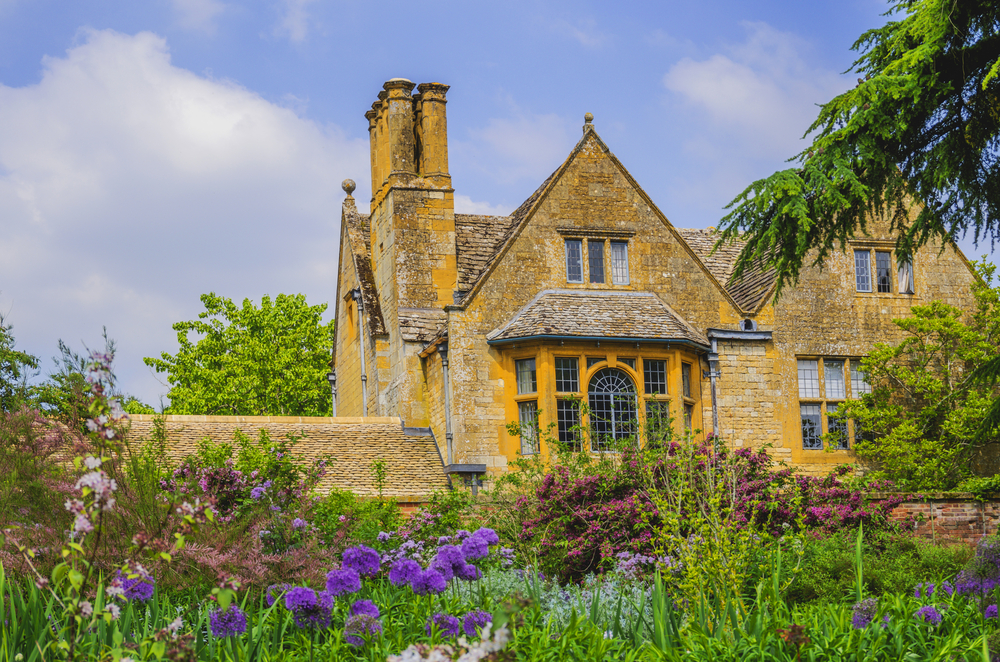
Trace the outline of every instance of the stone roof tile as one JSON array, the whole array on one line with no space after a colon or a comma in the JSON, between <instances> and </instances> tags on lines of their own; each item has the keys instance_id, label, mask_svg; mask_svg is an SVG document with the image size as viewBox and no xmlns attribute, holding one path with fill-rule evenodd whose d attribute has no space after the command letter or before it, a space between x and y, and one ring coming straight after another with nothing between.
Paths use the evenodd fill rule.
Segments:
<instances>
[{"instance_id":1,"label":"stone roof tile","mask_svg":"<svg viewBox=\"0 0 1000 662\"><path fill-rule=\"evenodd\" d=\"M641 292L561 290L545 290L538 295L506 324L486 336L491 343L536 336L572 336L594 338L615 338L688 341L707 346L709 342L706 336L692 327L653 293Z\"/></svg>"},{"instance_id":2,"label":"stone roof tile","mask_svg":"<svg viewBox=\"0 0 1000 662\"><path fill-rule=\"evenodd\" d=\"M701 260L716 279L727 290L743 311L754 311L771 289L775 281L775 271L771 269L762 269L759 264L747 272L737 281L732 278L733 269L739 256L745 248L745 242L739 239L735 239L721 246L712 254L712 250L719 237L715 228L703 229L681 229L676 230Z\"/></svg>"},{"instance_id":3,"label":"stone roof tile","mask_svg":"<svg viewBox=\"0 0 1000 662\"><path fill-rule=\"evenodd\" d=\"M406 308L400 307L398 313L401 334L404 340L412 342L418 341L427 342L436 336L445 326L447 322L447 313L441 309L415 308Z\"/></svg>"},{"instance_id":4,"label":"stone roof tile","mask_svg":"<svg viewBox=\"0 0 1000 662\"><path fill-rule=\"evenodd\" d=\"M271 439L280 439L289 434L302 437L292 446L292 453L304 459L318 459L325 456L333 457L319 486L320 493L334 487L364 496L374 496L378 493L371 474L372 462L380 458L386 463L387 479L382 494L404 501L422 501L435 491L445 489L447 482L437 444L429 430L403 428L399 418L188 416L173 415L165 417L168 456L176 462L194 453L200 440L208 438L217 443L232 443L236 429L255 439L261 430L266 430ZM132 415L128 435L135 440L152 437L154 415Z\"/></svg>"}]
</instances>

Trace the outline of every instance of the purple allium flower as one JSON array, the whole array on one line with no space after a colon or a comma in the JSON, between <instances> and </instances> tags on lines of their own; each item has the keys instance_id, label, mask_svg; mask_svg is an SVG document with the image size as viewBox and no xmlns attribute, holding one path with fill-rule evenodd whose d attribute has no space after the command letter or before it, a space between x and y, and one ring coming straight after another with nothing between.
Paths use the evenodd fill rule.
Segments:
<instances>
[{"instance_id":1,"label":"purple allium flower","mask_svg":"<svg viewBox=\"0 0 1000 662\"><path fill-rule=\"evenodd\" d=\"M342 569L340 570L332 570L327 574L326 589L331 596L337 596L349 593L358 592L361 588L361 581L360 576L356 570L352 569Z\"/></svg>"},{"instance_id":2,"label":"purple allium flower","mask_svg":"<svg viewBox=\"0 0 1000 662\"><path fill-rule=\"evenodd\" d=\"M472 536L482 539L489 546L499 544L499 537L493 529L483 527L474 532Z\"/></svg>"},{"instance_id":3,"label":"purple allium flower","mask_svg":"<svg viewBox=\"0 0 1000 662\"><path fill-rule=\"evenodd\" d=\"M430 568L421 572L413 578L411 585L412 590L418 595L424 595L443 592L447 586L447 582L438 570Z\"/></svg>"},{"instance_id":4,"label":"purple allium flower","mask_svg":"<svg viewBox=\"0 0 1000 662\"><path fill-rule=\"evenodd\" d=\"M466 563L465 557L461 549L453 545L446 545L439 548L435 557L431 562L430 567L440 572L447 582L454 576L456 569L462 568Z\"/></svg>"},{"instance_id":5,"label":"purple allium flower","mask_svg":"<svg viewBox=\"0 0 1000 662\"><path fill-rule=\"evenodd\" d=\"M921 608L916 612L915 617L933 625L937 625L941 623L943 619L942 615L934 605L928 605Z\"/></svg>"},{"instance_id":6,"label":"purple allium flower","mask_svg":"<svg viewBox=\"0 0 1000 662\"><path fill-rule=\"evenodd\" d=\"M431 634L433 625L441 633L442 637L456 637L460 634L461 624L458 618L447 614L437 613L426 623L425 630L428 636Z\"/></svg>"},{"instance_id":7,"label":"purple allium flower","mask_svg":"<svg viewBox=\"0 0 1000 662\"><path fill-rule=\"evenodd\" d=\"M377 542L385 542L389 540L392 536L392 534L387 532L380 532L377 536Z\"/></svg>"},{"instance_id":8,"label":"purple allium flower","mask_svg":"<svg viewBox=\"0 0 1000 662\"><path fill-rule=\"evenodd\" d=\"M246 632L247 626L246 614L240 608L234 604L230 604L227 610L215 609L210 614L210 628L213 636L217 638L223 638L241 635Z\"/></svg>"},{"instance_id":9,"label":"purple allium flower","mask_svg":"<svg viewBox=\"0 0 1000 662\"><path fill-rule=\"evenodd\" d=\"M923 590L923 597L931 597L934 591L935 587L934 583L921 583L916 586L915 590L914 597L919 599Z\"/></svg>"},{"instance_id":10,"label":"purple allium flower","mask_svg":"<svg viewBox=\"0 0 1000 662\"><path fill-rule=\"evenodd\" d=\"M422 571L420 564L413 560L404 558L396 562L391 568L389 574L389 580L393 585L398 586L411 583Z\"/></svg>"},{"instance_id":11,"label":"purple allium flower","mask_svg":"<svg viewBox=\"0 0 1000 662\"><path fill-rule=\"evenodd\" d=\"M998 618L998 607L995 603L987 607L984 613L984 617L988 619L991 618Z\"/></svg>"},{"instance_id":12,"label":"purple allium flower","mask_svg":"<svg viewBox=\"0 0 1000 662\"><path fill-rule=\"evenodd\" d=\"M489 545L480 537L473 535L463 541L461 546L461 550L465 560L472 560L485 558L489 553Z\"/></svg>"},{"instance_id":13,"label":"purple allium flower","mask_svg":"<svg viewBox=\"0 0 1000 662\"><path fill-rule=\"evenodd\" d=\"M451 537L447 536L440 536L437 542L438 546L451 544L452 541Z\"/></svg>"},{"instance_id":14,"label":"purple allium flower","mask_svg":"<svg viewBox=\"0 0 1000 662\"><path fill-rule=\"evenodd\" d=\"M346 549L343 554L342 559L342 567L345 569L351 569L364 576L373 576L377 574L380 568L380 559L377 550L362 545Z\"/></svg>"},{"instance_id":15,"label":"purple allium flower","mask_svg":"<svg viewBox=\"0 0 1000 662\"><path fill-rule=\"evenodd\" d=\"M317 593L313 590L305 587L293 587L285 594L285 607L292 612L297 627L302 628L308 627L321 629L329 626L333 604L333 596L326 592Z\"/></svg>"},{"instance_id":16,"label":"purple allium flower","mask_svg":"<svg viewBox=\"0 0 1000 662\"><path fill-rule=\"evenodd\" d=\"M304 528L307 526L307 522L300 518L295 518L292 522L292 526L293 530L296 530Z\"/></svg>"},{"instance_id":17,"label":"purple allium flower","mask_svg":"<svg viewBox=\"0 0 1000 662\"><path fill-rule=\"evenodd\" d=\"M345 641L354 646L360 647L365 645L365 640L361 637L365 636L372 637L382 632L382 627L380 622L374 617L366 613L353 615L348 618L345 625Z\"/></svg>"},{"instance_id":18,"label":"purple allium flower","mask_svg":"<svg viewBox=\"0 0 1000 662\"><path fill-rule=\"evenodd\" d=\"M282 583L280 584L273 584L268 587L265 596L266 603L270 608L274 603L275 601L280 599L292 586L287 583Z\"/></svg>"},{"instance_id":19,"label":"purple allium flower","mask_svg":"<svg viewBox=\"0 0 1000 662\"><path fill-rule=\"evenodd\" d=\"M259 500L264 497L266 490L265 488L259 486L253 488L250 493L250 498L254 500Z\"/></svg>"},{"instance_id":20,"label":"purple allium flower","mask_svg":"<svg viewBox=\"0 0 1000 662\"><path fill-rule=\"evenodd\" d=\"M949 597L951 597L954 591L954 587L951 583L946 581L941 584L941 588L945 593Z\"/></svg>"},{"instance_id":21,"label":"purple allium flower","mask_svg":"<svg viewBox=\"0 0 1000 662\"><path fill-rule=\"evenodd\" d=\"M474 565L470 564L466 564L455 571L455 577L465 581L474 581L480 579L482 575L481 571Z\"/></svg>"},{"instance_id":22,"label":"purple allium flower","mask_svg":"<svg viewBox=\"0 0 1000 662\"><path fill-rule=\"evenodd\" d=\"M122 595L126 600L143 602L153 598L155 583L153 577L140 566L136 572L123 573L119 569L116 574L116 579L122 590ZM138 575L129 579L129 574Z\"/></svg>"},{"instance_id":23,"label":"purple allium flower","mask_svg":"<svg viewBox=\"0 0 1000 662\"><path fill-rule=\"evenodd\" d=\"M357 600L351 607L349 611L349 616L354 616L362 614L368 615L375 619L379 618L380 614L379 608L370 600Z\"/></svg>"},{"instance_id":24,"label":"purple allium flower","mask_svg":"<svg viewBox=\"0 0 1000 662\"><path fill-rule=\"evenodd\" d=\"M873 598L869 598L856 603L853 608L852 621L852 628L861 630L867 627L874 618L877 610L877 600Z\"/></svg>"},{"instance_id":25,"label":"purple allium flower","mask_svg":"<svg viewBox=\"0 0 1000 662\"><path fill-rule=\"evenodd\" d=\"M454 539L458 542L464 541L464 540L472 535L472 533L466 530L458 530L454 535Z\"/></svg>"},{"instance_id":26,"label":"purple allium flower","mask_svg":"<svg viewBox=\"0 0 1000 662\"><path fill-rule=\"evenodd\" d=\"M467 636L472 637L477 637L484 626L492 621L492 615L488 612L480 610L474 610L467 613L463 620L463 629Z\"/></svg>"}]
</instances>

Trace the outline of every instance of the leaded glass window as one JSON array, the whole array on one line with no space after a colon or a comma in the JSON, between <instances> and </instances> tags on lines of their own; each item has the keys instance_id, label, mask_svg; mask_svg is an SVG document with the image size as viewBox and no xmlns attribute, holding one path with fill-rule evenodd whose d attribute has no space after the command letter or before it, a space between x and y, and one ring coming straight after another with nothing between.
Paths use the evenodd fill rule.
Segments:
<instances>
[{"instance_id":1,"label":"leaded glass window","mask_svg":"<svg viewBox=\"0 0 1000 662\"><path fill-rule=\"evenodd\" d=\"M800 404L801 418L801 423L803 446L804 449L822 449L821 428L821 409L819 404Z\"/></svg>"},{"instance_id":2,"label":"leaded glass window","mask_svg":"<svg viewBox=\"0 0 1000 662\"><path fill-rule=\"evenodd\" d=\"M844 363L840 361L824 360L824 376L826 393L825 396L828 399L846 399L846 389L844 377Z\"/></svg>"},{"instance_id":3,"label":"leaded glass window","mask_svg":"<svg viewBox=\"0 0 1000 662\"><path fill-rule=\"evenodd\" d=\"M875 252L876 264L877 292L882 293L891 293L892 289L891 276L891 253L887 252Z\"/></svg>"},{"instance_id":4,"label":"leaded glass window","mask_svg":"<svg viewBox=\"0 0 1000 662\"><path fill-rule=\"evenodd\" d=\"M616 362L626 365L633 370L637 369L636 368L636 360L633 358L626 358L618 357Z\"/></svg>"},{"instance_id":5,"label":"leaded glass window","mask_svg":"<svg viewBox=\"0 0 1000 662\"><path fill-rule=\"evenodd\" d=\"M592 450L596 452L613 450L613 443L631 437L634 433L634 425L636 418L636 391L634 383L623 370L612 368L605 368L595 373L589 383L589 399L592 436Z\"/></svg>"},{"instance_id":6,"label":"leaded glass window","mask_svg":"<svg viewBox=\"0 0 1000 662\"><path fill-rule=\"evenodd\" d=\"M523 401L518 403L521 447L521 455L527 455L538 453L538 428L537 401Z\"/></svg>"},{"instance_id":7,"label":"leaded glass window","mask_svg":"<svg viewBox=\"0 0 1000 662\"><path fill-rule=\"evenodd\" d=\"M611 256L612 278L613 284L629 284L629 279L628 256L627 251L628 245L624 242L611 242Z\"/></svg>"},{"instance_id":8,"label":"leaded glass window","mask_svg":"<svg viewBox=\"0 0 1000 662\"><path fill-rule=\"evenodd\" d=\"M856 290L859 292L872 292L870 260L870 250L854 250L856 281Z\"/></svg>"},{"instance_id":9,"label":"leaded glass window","mask_svg":"<svg viewBox=\"0 0 1000 662\"><path fill-rule=\"evenodd\" d=\"M583 449L579 427L580 419L579 401L560 399L556 401L558 440L565 445L566 449L579 452Z\"/></svg>"},{"instance_id":10,"label":"leaded glass window","mask_svg":"<svg viewBox=\"0 0 1000 662\"><path fill-rule=\"evenodd\" d=\"M569 239L565 241L566 263L567 282L572 283L583 283L582 244L582 240L576 239Z\"/></svg>"},{"instance_id":11,"label":"leaded glass window","mask_svg":"<svg viewBox=\"0 0 1000 662\"><path fill-rule=\"evenodd\" d=\"M579 361L577 357L567 358L556 357L555 361L556 379L556 392L575 392L579 391L579 380L578 369Z\"/></svg>"},{"instance_id":12,"label":"leaded glass window","mask_svg":"<svg viewBox=\"0 0 1000 662\"><path fill-rule=\"evenodd\" d=\"M846 419L836 417L837 408L837 404L827 404L827 428L828 432L832 437L831 447L837 449L848 449L848 423Z\"/></svg>"},{"instance_id":13,"label":"leaded glass window","mask_svg":"<svg viewBox=\"0 0 1000 662\"><path fill-rule=\"evenodd\" d=\"M798 386L800 398L820 398L818 360L798 360Z\"/></svg>"},{"instance_id":14,"label":"leaded glass window","mask_svg":"<svg viewBox=\"0 0 1000 662\"><path fill-rule=\"evenodd\" d=\"M515 363L516 371L517 391L518 395L537 392L537 386L536 363L534 358L518 360Z\"/></svg>"},{"instance_id":15,"label":"leaded glass window","mask_svg":"<svg viewBox=\"0 0 1000 662\"><path fill-rule=\"evenodd\" d=\"M659 394L667 394L667 388L666 361L660 360L653 360L643 359L643 370L645 393L646 395Z\"/></svg>"},{"instance_id":16,"label":"leaded glass window","mask_svg":"<svg viewBox=\"0 0 1000 662\"><path fill-rule=\"evenodd\" d=\"M685 363L681 363L682 387L682 392L684 397L692 397L691 384L691 364Z\"/></svg>"},{"instance_id":17,"label":"leaded glass window","mask_svg":"<svg viewBox=\"0 0 1000 662\"><path fill-rule=\"evenodd\" d=\"M604 247L604 242L597 240L588 240L588 263L590 279L590 283L600 284L605 282Z\"/></svg>"},{"instance_id":18,"label":"leaded glass window","mask_svg":"<svg viewBox=\"0 0 1000 662\"><path fill-rule=\"evenodd\" d=\"M871 387L867 382L865 373L862 371L858 361L852 358L850 367L851 377L851 383L852 397L857 398L862 394L872 393Z\"/></svg>"}]
</instances>

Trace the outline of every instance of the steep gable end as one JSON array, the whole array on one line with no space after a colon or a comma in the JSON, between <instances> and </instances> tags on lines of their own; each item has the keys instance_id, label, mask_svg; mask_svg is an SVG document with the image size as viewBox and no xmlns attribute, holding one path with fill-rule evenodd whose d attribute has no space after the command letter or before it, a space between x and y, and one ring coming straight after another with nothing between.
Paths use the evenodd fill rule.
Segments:
<instances>
[{"instance_id":1,"label":"steep gable end","mask_svg":"<svg viewBox=\"0 0 1000 662\"><path fill-rule=\"evenodd\" d=\"M378 295L371 259L369 216L361 216L357 211L353 198L348 195L343 204L342 220L360 286L363 304L367 312L370 330L373 336L383 335L387 333Z\"/></svg>"}]
</instances>

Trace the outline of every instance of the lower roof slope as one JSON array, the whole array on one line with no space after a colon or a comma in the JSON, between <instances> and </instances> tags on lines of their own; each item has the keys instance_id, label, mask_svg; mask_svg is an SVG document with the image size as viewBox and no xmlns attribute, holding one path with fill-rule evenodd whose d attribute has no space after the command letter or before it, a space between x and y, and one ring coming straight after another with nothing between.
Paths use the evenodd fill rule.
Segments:
<instances>
[{"instance_id":1,"label":"lower roof slope","mask_svg":"<svg viewBox=\"0 0 1000 662\"><path fill-rule=\"evenodd\" d=\"M650 292L566 290L544 290L537 295L506 324L487 335L488 342L495 344L520 339L546 337L572 337L684 342L707 347L709 342L706 336L695 329L672 310L654 294Z\"/></svg>"},{"instance_id":2,"label":"lower roof slope","mask_svg":"<svg viewBox=\"0 0 1000 662\"><path fill-rule=\"evenodd\" d=\"M377 490L371 475L372 462L381 458L387 465L387 480L382 494L404 501L424 499L434 492L448 487L442 460L433 436L425 429L403 428L399 418L191 416L172 415L165 417L168 456L176 462L194 453L200 440L207 438L217 443L232 443L236 429L256 440L259 430L266 430L272 440L282 439L289 434L302 437L292 448L292 453L308 461L330 455L333 459L327 464L326 473L318 488L320 492L327 492L333 487L364 496L377 496ZM132 415L128 436L135 440L152 437L154 415Z\"/></svg>"}]
</instances>

